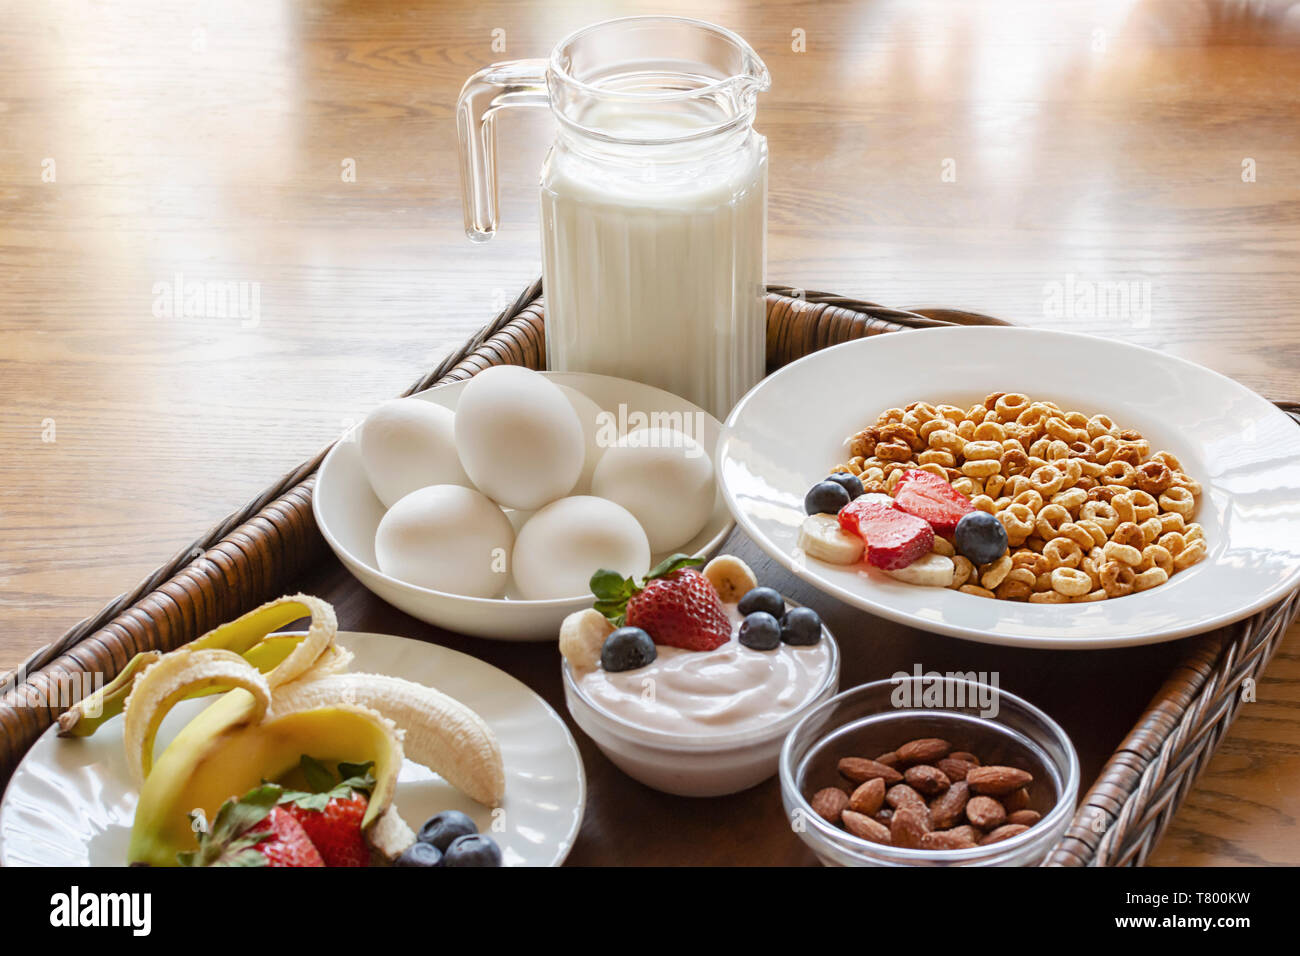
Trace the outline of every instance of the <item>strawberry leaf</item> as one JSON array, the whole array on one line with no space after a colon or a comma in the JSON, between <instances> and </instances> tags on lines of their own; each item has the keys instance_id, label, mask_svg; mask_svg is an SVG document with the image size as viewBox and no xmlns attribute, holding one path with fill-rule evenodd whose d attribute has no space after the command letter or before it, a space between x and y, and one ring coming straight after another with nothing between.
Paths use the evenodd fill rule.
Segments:
<instances>
[{"instance_id":1,"label":"strawberry leaf","mask_svg":"<svg viewBox=\"0 0 1300 956\"><path fill-rule=\"evenodd\" d=\"M648 581L667 576L681 569L700 566L705 563L704 559L695 557L682 553L677 553L665 559L657 565L646 575L645 580Z\"/></svg>"},{"instance_id":2,"label":"strawberry leaf","mask_svg":"<svg viewBox=\"0 0 1300 956\"><path fill-rule=\"evenodd\" d=\"M621 599L626 600L631 579L624 579L618 572L607 569L600 569L593 574L590 580L590 589L599 601L617 601Z\"/></svg>"},{"instance_id":3,"label":"strawberry leaf","mask_svg":"<svg viewBox=\"0 0 1300 956\"><path fill-rule=\"evenodd\" d=\"M335 784L335 776L323 763L303 753L300 758L300 767L311 791L315 793L320 793L332 789Z\"/></svg>"}]
</instances>

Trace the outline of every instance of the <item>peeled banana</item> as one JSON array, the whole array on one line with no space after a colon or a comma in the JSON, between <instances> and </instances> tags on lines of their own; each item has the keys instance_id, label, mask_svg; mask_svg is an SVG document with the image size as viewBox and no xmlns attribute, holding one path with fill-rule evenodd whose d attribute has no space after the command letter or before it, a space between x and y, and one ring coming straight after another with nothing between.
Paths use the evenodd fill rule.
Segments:
<instances>
[{"instance_id":1,"label":"peeled banana","mask_svg":"<svg viewBox=\"0 0 1300 956\"><path fill-rule=\"evenodd\" d=\"M854 564L861 559L865 546L862 539L843 530L834 515L816 514L805 518L798 535L798 547L811 557L830 563L844 565Z\"/></svg>"}]
</instances>

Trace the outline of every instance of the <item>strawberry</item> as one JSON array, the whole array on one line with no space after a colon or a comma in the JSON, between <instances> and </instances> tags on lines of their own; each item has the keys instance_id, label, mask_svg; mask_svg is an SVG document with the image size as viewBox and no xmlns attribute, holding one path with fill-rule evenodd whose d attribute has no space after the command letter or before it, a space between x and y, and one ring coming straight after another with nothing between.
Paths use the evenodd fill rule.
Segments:
<instances>
[{"instance_id":1,"label":"strawberry","mask_svg":"<svg viewBox=\"0 0 1300 956\"><path fill-rule=\"evenodd\" d=\"M894 493L896 506L904 511L926 520L937 534L951 538L961 518L975 509L970 499L958 491L944 478L927 471L913 469L905 472L899 480Z\"/></svg>"},{"instance_id":2,"label":"strawberry","mask_svg":"<svg viewBox=\"0 0 1300 956\"><path fill-rule=\"evenodd\" d=\"M712 650L728 641L732 634L732 624L713 585L695 568L704 563L702 559L678 554L666 559L648 573L640 585L614 571L600 570L591 578L591 587L597 598L595 608L610 619L616 627L628 626L640 628L648 633L656 644L698 651Z\"/></svg>"},{"instance_id":3,"label":"strawberry","mask_svg":"<svg viewBox=\"0 0 1300 956\"><path fill-rule=\"evenodd\" d=\"M180 866L323 867L325 863L305 831L292 814L278 805L284 790L275 784L264 784L240 798L225 801L210 828L196 828L199 849L177 854ZM190 813L192 825L198 826L202 814Z\"/></svg>"},{"instance_id":4,"label":"strawberry","mask_svg":"<svg viewBox=\"0 0 1300 956\"><path fill-rule=\"evenodd\" d=\"M300 760L300 767L314 792L284 791L279 804L299 823L319 852L326 867L360 867L369 865L370 851L362 826L368 805L368 796L375 782L369 771L370 765L339 764L340 781L336 782L333 774L318 761L305 755Z\"/></svg>"},{"instance_id":5,"label":"strawberry","mask_svg":"<svg viewBox=\"0 0 1300 956\"><path fill-rule=\"evenodd\" d=\"M926 521L884 502L867 500L851 502L839 511L838 520L843 529L862 538L867 546L867 562L886 570L894 570L905 567L931 550L935 533Z\"/></svg>"}]
</instances>

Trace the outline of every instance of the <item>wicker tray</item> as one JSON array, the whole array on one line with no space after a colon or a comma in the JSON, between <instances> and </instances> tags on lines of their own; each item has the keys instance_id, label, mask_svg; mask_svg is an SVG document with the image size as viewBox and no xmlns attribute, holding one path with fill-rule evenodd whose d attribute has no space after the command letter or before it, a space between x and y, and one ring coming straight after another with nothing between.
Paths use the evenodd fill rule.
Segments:
<instances>
[{"instance_id":1,"label":"wicker tray","mask_svg":"<svg viewBox=\"0 0 1300 956\"><path fill-rule=\"evenodd\" d=\"M820 611L845 648L842 683L845 688L921 664L925 670L997 671L1002 686L1046 707L1074 739L1089 787L1067 835L1046 860L1057 865L1141 865L1237 715L1242 681L1258 678L1300 608L1300 592L1244 622L1187 640L1140 648L1087 652L1026 651L957 641L892 624L838 604L774 565L738 531L724 547L754 563L760 577ZM467 651L519 677L565 714L557 655L550 644L509 644L464 637L418 622L380 601L356 583L326 549L311 513L311 493L322 453L291 472L141 582L34 655L0 685L0 784L5 784L28 747L58 716L56 688L68 674L102 671L109 680L137 651L170 650L278 594L302 590L334 602L342 628L403 634ZM808 864L814 859L788 830L775 781L720 800L688 800L652 792L620 774L575 727L588 772L589 802L584 827L569 860L583 864ZM772 285L767 296L769 371L817 349L863 336L954 324L1003 324L984 315L947 310L900 311L841 297ZM540 369L544 363L544 317L540 280L454 354L413 385L407 394L440 382L466 379L489 365L512 363Z\"/></svg>"}]
</instances>

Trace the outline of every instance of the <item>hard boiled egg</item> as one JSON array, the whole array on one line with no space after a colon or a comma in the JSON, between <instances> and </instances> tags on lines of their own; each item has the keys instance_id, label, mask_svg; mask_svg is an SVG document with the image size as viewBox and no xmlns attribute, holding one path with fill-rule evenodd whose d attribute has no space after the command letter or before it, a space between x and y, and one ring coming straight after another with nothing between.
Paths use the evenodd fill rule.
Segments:
<instances>
[{"instance_id":1,"label":"hard boiled egg","mask_svg":"<svg viewBox=\"0 0 1300 956\"><path fill-rule=\"evenodd\" d=\"M358 441L362 466L376 495L386 507L391 507L404 496L419 488L441 484L470 485L469 479L459 459L454 438L454 413L447 408L416 398L403 398L385 402L370 413L360 427Z\"/></svg>"},{"instance_id":2,"label":"hard boiled egg","mask_svg":"<svg viewBox=\"0 0 1300 956\"><path fill-rule=\"evenodd\" d=\"M409 584L459 595L488 598L501 595L509 579L510 559L515 537L511 523L503 511L482 493L464 486L443 484L419 489L400 499L381 519L376 533L375 554L381 572Z\"/></svg>"},{"instance_id":3,"label":"hard boiled egg","mask_svg":"<svg viewBox=\"0 0 1300 956\"><path fill-rule=\"evenodd\" d=\"M569 386L560 385L559 387L578 415L583 431L585 447L583 468L577 482L571 492L575 495L584 495L590 493L591 481L596 465L604 450L598 439L600 434L603 417L609 415L588 396Z\"/></svg>"},{"instance_id":4,"label":"hard boiled egg","mask_svg":"<svg viewBox=\"0 0 1300 956\"><path fill-rule=\"evenodd\" d=\"M712 513L715 497L714 470L710 457L697 440L677 429L652 426L631 431L603 453L593 474L592 493L625 507L644 528L653 553L670 551L684 544L701 531Z\"/></svg>"},{"instance_id":5,"label":"hard boiled egg","mask_svg":"<svg viewBox=\"0 0 1300 956\"><path fill-rule=\"evenodd\" d=\"M536 512L522 527L515 542L512 564L516 587L524 598L536 600L577 597L589 593L591 574L600 569L613 569L624 576L640 578L649 570L651 548L644 529L627 510L612 502L592 496L572 496L555 501Z\"/></svg>"},{"instance_id":6,"label":"hard boiled egg","mask_svg":"<svg viewBox=\"0 0 1300 956\"><path fill-rule=\"evenodd\" d=\"M463 467L476 487L500 505L528 511L568 494L577 482L584 466L585 444L582 425L572 405L557 386L536 372L517 366L504 365L488 368L471 378L462 391L455 415L455 441Z\"/></svg>"}]
</instances>

